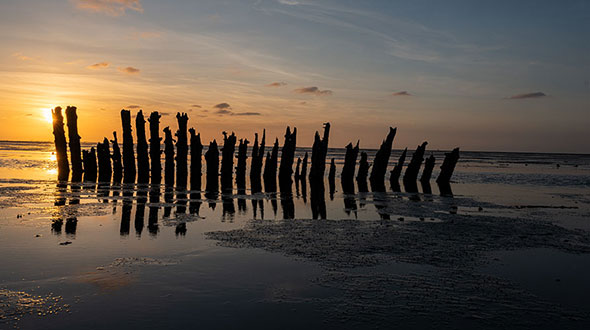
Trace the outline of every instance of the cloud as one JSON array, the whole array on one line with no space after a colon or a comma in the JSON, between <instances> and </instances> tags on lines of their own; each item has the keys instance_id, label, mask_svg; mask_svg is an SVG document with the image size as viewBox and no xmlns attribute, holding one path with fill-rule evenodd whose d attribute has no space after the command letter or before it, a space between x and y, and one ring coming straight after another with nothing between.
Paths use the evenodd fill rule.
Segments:
<instances>
[{"instance_id":1,"label":"cloud","mask_svg":"<svg viewBox=\"0 0 590 330\"><path fill-rule=\"evenodd\" d=\"M297 1L293 0L278 0L278 2L282 4L287 5L293 6L301 4Z\"/></svg>"},{"instance_id":2,"label":"cloud","mask_svg":"<svg viewBox=\"0 0 590 330\"><path fill-rule=\"evenodd\" d=\"M220 103L214 106L213 107L217 109L222 110L231 109L231 106L227 103L223 102L225 103Z\"/></svg>"},{"instance_id":3,"label":"cloud","mask_svg":"<svg viewBox=\"0 0 590 330\"><path fill-rule=\"evenodd\" d=\"M169 116L172 114L165 112L161 112L160 115L163 116Z\"/></svg>"},{"instance_id":4,"label":"cloud","mask_svg":"<svg viewBox=\"0 0 590 330\"><path fill-rule=\"evenodd\" d=\"M535 98L539 98L547 96L545 93L541 92L535 92L531 93L528 93L512 95L513 96L508 97L508 99L520 99Z\"/></svg>"},{"instance_id":5,"label":"cloud","mask_svg":"<svg viewBox=\"0 0 590 330\"><path fill-rule=\"evenodd\" d=\"M135 32L131 33L130 38L130 39L134 40L145 39L154 39L159 38L163 35L162 34L161 32L151 32L145 31L147 32Z\"/></svg>"},{"instance_id":6,"label":"cloud","mask_svg":"<svg viewBox=\"0 0 590 330\"><path fill-rule=\"evenodd\" d=\"M224 109L220 109L216 111L215 114L222 115L230 114L230 115L232 114L230 110Z\"/></svg>"},{"instance_id":7,"label":"cloud","mask_svg":"<svg viewBox=\"0 0 590 330\"><path fill-rule=\"evenodd\" d=\"M295 93L304 94L324 95L331 95L334 93L330 90L321 90L317 87L314 86L310 87L305 87L299 88L294 90Z\"/></svg>"},{"instance_id":8,"label":"cloud","mask_svg":"<svg viewBox=\"0 0 590 330\"><path fill-rule=\"evenodd\" d=\"M413 95L406 91L398 91L400 92L395 92L390 95L394 96L413 96Z\"/></svg>"},{"instance_id":9,"label":"cloud","mask_svg":"<svg viewBox=\"0 0 590 330\"><path fill-rule=\"evenodd\" d=\"M95 12L104 13L111 16L120 16L125 15L127 9L135 11L143 14L143 8L140 0L72 0L76 5L78 9L90 11Z\"/></svg>"},{"instance_id":10,"label":"cloud","mask_svg":"<svg viewBox=\"0 0 590 330\"><path fill-rule=\"evenodd\" d=\"M110 63L108 62L99 62L101 63L97 63L87 66L88 69L95 70L104 69L108 67L109 67Z\"/></svg>"},{"instance_id":11,"label":"cloud","mask_svg":"<svg viewBox=\"0 0 590 330\"><path fill-rule=\"evenodd\" d=\"M242 113L234 113L231 115L240 116L258 116L262 114L258 112L244 112Z\"/></svg>"},{"instance_id":12,"label":"cloud","mask_svg":"<svg viewBox=\"0 0 590 330\"><path fill-rule=\"evenodd\" d=\"M274 83L267 84L266 87L281 87L287 85L287 83L283 82L272 82Z\"/></svg>"},{"instance_id":13,"label":"cloud","mask_svg":"<svg viewBox=\"0 0 590 330\"><path fill-rule=\"evenodd\" d=\"M122 68L124 67L118 67L118 70L123 73L130 74L137 74L141 71L139 69L132 67L128 67Z\"/></svg>"},{"instance_id":14,"label":"cloud","mask_svg":"<svg viewBox=\"0 0 590 330\"><path fill-rule=\"evenodd\" d=\"M34 58L27 56L26 56L19 52L15 53L12 56L20 60L25 61L29 61L34 59Z\"/></svg>"},{"instance_id":15,"label":"cloud","mask_svg":"<svg viewBox=\"0 0 590 330\"><path fill-rule=\"evenodd\" d=\"M201 105L196 104L192 104L194 105L190 105L192 106L190 107L201 108Z\"/></svg>"},{"instance_id":16,"label":"cloud","mask_svg":"<svg viewBox=\"0 0 590 330\"><path fill-rule=\"evenodd\" d=\"M142 107L139 105L128 105L127 108L130 109L137 109Z\"/></svg>"},{"instance_id":17,"label":"cloud","mask_svg":"<svg viewBox=\"0 0 590 330\"><path fill-rule=\"evenodd\" d=\"M25 115L27 116L33 116L33 114L32 113L28 113L28 114Z\"/></svg>"}]
</instances>

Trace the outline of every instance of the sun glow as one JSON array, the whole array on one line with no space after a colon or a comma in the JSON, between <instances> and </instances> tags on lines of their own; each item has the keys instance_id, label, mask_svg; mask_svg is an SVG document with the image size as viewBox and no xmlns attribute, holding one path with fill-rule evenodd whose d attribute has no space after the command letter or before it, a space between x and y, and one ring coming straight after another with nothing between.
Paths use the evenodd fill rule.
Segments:
<instances>
[{"instance_id":1,"label":"sun glow","mask_svg":"<svg viewBox=\"0 0 590 330\"><path fill-rule=\"evenodd\" d=\"M53 122L52 115L52 109L50 108L43 108L42 107L41 112L42 117L46 122L51 123Z\"/></svg>"}]
</instances>

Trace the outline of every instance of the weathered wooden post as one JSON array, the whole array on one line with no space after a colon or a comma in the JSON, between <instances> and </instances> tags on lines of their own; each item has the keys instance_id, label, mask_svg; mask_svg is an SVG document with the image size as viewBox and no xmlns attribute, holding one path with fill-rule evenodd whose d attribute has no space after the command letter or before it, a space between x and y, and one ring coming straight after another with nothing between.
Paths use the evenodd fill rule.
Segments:
<instances>
[{"instance_id":1,"label":"weathered wooden post","mask_svg":"<svg viewBox=\"0 0 590 330\"><path fill-rule=\"evenodd\" d=\"M252 158L251 163L250 176L251 192L254 194L262 191L261 177L263 161L265 153L265 131L264 129L260 145L258 143L258 133L255 134L255 138L254 145L252 149Z\"/></svg>"},{"instance_id":2,"label":"weathered wooden post","mask_svg":"<svg viewBox=\"0 0 590 330\"><path fill-rule=\"evenodd\" d=\"M392 188L393 191L397 192L401 191L401 189L399 185L399 180L405 161L407 153L407 148L405 148L398 160L398 162L390 173L390 184Z\"/></svg>"},{"instance_id":3,"label":"weathered wooden post","mask_svg":"<svg viewBox=\"0 0 590 330\"><path fill-rule=\"evenodd\" d=\"M223 193L231 193L233 190L233 170L235 146L237 139L234 133L228 136L227 132L223 132L224 138L224 144L222 149L221 172L221 188Z\"/></svg>"},{"instance_id":4,"label":"weathered wooden post","mask_svg":"<svg viewBox=\"0 0 590 330\"><path fill-rule=\"evenodd\" d=\"M151 184L160 184L161 182L162 171L161 164L161 153L160 144L162 139L159 135L159 121L161 116L156 110L150 114L148 121L150 122L150 149L149 151L151 163Z\"/></svg>"},{"instance_id":5,"label":"weathered wooden post","mask_svg":"<svg viewBox=\"0 0 590 330\"><path fill-rule=\"evenodd\" d=\"M174 141L172 137L172 133L169 127L165 127L163 130L165 134L164 145L165 145L164 149L165 159L165 187L174 187L174 156L175 152L174 147Z\"/></svg>"},{"instance_id":6,"label":"weathered wooden post","mask_svg":"<svg viewBox=\"0 0 590 330\"><path fill-rule=\"evenodd\" d=\"M200 191L202 186L201 182L202 170L202 154L203 146L201 142L200 134L194 134L196 133L194 128L189 129L190 134L191 148L191 155L190 176L191 190L196 191Z\"/></svg>"},{"instance_id":7,"label":"weathered wooden post","mask_svg":"<svg viewBox=\"0 0 590 330\"><path fill-rule=\"evenodd\" d=\"M368 172L370 166L368 162L368 156L366 152L361 152L361 157L359 163L359 168L356 179L359 191L360 192L368 192L367 180Z\"/></svg>"},{"instance_id":8,"label":"weathered wooden post","mask_svg":"<svg viewBox=\"0 0 590 330\"><path fill-rule=\"evenodd\" d=\"M300 180L300 173L301 163L301 159L299 156L297 159L296 167L294 175L294 179L296 183L297 182Z\"/></svg>"},{"instance_id":9,"label":"weathered wooden post","mask_svg":"<svg viewBox=\"0 0 590 330\"><path fill-rule=\"evenodd\" d=\"M276 192L276 175L278 159L278 152L279 146L278 139L276 139L272 149L272 152L268 152L266 158L265 166L263 176L264 180L265 192Z\"/></svg>"},{"instance_id":10,"label":"weathered wooden post","mask_svg":"<svg viewBox=\"0 0 590 330\"><path fill-rule=\"evenodd\" d=\"M148 146L146 138L145 125L146 122L144 118L142 110L139 111L136 117L136 124L137 146L137 184L145 184L149 183L150 170L149 161Z\"/></svg>"},{"instance_id":11,"label":"weathered wooden post","mask_svg":"<svg viewBox=\"0 0 590 330\"><path fill-rule=\"evenodd\" d=\"M98 165L99 172L98 177L98 182L103 183L110 183L112 174L111 161L109 142L107 138L105 137L102 143L98 143L97 147Z\"/></svg>"},{"instance_id":12,"label":"weathered wooden post","mask_svg":"<svg viewBox=\"0 0 590 330\"><path fill-rule=\"evenodd\" d=\"M390 126L389 132L386 138L382 143L374 158L373 165L369 179L371 184L372 191L377 192L385 192L384 180L385 174L387 170L389 159L391 152L394 138L396 134L396 128L391 128Z\"/></svg>"},{"instance_id":13,"label":"weathered wooden post","mask_svg":"<svg viewBox=\"0 0 590 330\"><path fill-rule=\"evenodd\" d=\"M131 124L131 118L130 111L122 109L121 113L123 136L123 183L135 183L136 169L135 164L134 147Z\"/></svg>"},{"instance_id":14,"label":"weathered wooden post","mask_svg":"<svg viewBox=\"0 0 590 330\"><path fill-rule=\"evenodd\" d=\"M297 130L295 127L291 133L290 128L291 127L287 127L285 135L285 139L281 154L281 160L279 170L279 183L281 192L288 193L291 191L293 168L292 169L296 147L296 140Z\"/></svg>"},{"instance_id":15,"label":"weathered wooden post","mask_svg":"<svg viewBox=\"0 0 590 330\"><path fill-rule=\"evenodd\" d=\"M432 173L435 163L435 158L431 153L430 157L427 158L425 162L425 166L420 179L421 182L429 182L431 178Z\"/></svg>"},{"instance_id":16,"label":"weathered wooden post","mask_svg":"<svg viewBox=\"0 0 590 330\"><path fill-rule=\"evenodd\" d=\"M237 166L236 167L236 184L239 194L244 194L246 189L246 175L247 159L248 155L247 154L247 150L249 142L247 139L240 139L239 141ZM238 199L238 205L240 205L239 201Z\"/></svg>"},{"instance_id":17,"label":"weathered wooden post","mask_svg":"<svg viewBox=\"0 0 590 330\"><path fill-rule=\"evenodd\" d=\"M407 168L403 178L404 186L407 192L414 193L418 193L417 181L417 177L421 166L424 159L425 149L428 142L423 142L422 145L418 146L416 150L413 154L412 158Z\"/></svg>"},{"instance_id":18,"label":"weathered wooden post","mask_svg":"<svg viewBox=\"0 0 590 330\"><path fill-rule=\"evenodd\" d=\"M83 168L82 167L81 153L80 142L80 137L78 133L77 120L76 107L72 106L68 106L65 112L67 121L69 142L70 151L71 157L72 169L72 173L71 182L80 182L82 179Z\"/></svg>"},{"instance_id":19,"label":"weathered wooden post","mask_svg":"<svg viewBox=\"0 0 590 330\"><path fill-rule=\"evenodd\" d=\"M310 179L310 184L321 180L323 185L325 169L327 152L329 139L330 127L330 123L324 123L324 131L323 136L324 137L320 138L319 132L316 131L312 148L311 165L309 177Z\"/></svg>"},{"instance_id":20,"label":"weathered wooden post","mask_svg":"<svg viewBox=\"0 0 590 330\"><path fill-rule=\"evenodd\" d=\"M441 195L446 196L451 196L453 195L450 184L450 178L451 178L457 162L459 158L459 148L455 148L449 153L445 153L445 158L441 167L441 171L436 181L439 187Z\"/></svg>"},{"instance_id":21,"label":"weathered wooden post","mask_svg":"<svg viewBox=\"0 0 590 330\"><path fill-rule=\"evenodd\" d=\"M54 142L56 150L56 158L58 165L58 181L67 181L69 176L69 166L67 154L67 145L64 128L63 117L61 110L61 107L57 107L52 110L53 128Z\"/></svg>"},{"instance_id":22,"label":"weathered wooden post","mask_svg":"<svg viewBox=\"0 0 590 330\"><path fill-rule=\"evenodd\" d=\"M122 179L123 175L123 169L120 149L118 143L116 131L112 133L114 138L111 142L113 147L112 162L113 160L113 184L117 185L121 184Z\"/></svg>"},{"instance_id":23,"label":"weathered wooden post","mask_svg":"<svg viewBox=\"0 0 590 330\"><path fill-rule=\"evenodd\" d=\"M356 145L353 149L352 143L350 143L346 146L346 150L344 164L341 175L341 183L343 190L344 194L354 194L355 190L354 185L354 177L356 164L359 151L359 140Z\"/></svg>"},{"instance_id":24,"label":"weathered wooden post","mask_svg":"<svg viewBox=\"0 0 590 330\"><path fill-rule=\"evenodd\" d=\"M307 182L307 176L308 158L308 153L306 152L303 159L302 164L300 176L301 181L303 182Z\"/></svg>"},{"instance_id":25,"label":"weathered wooden post","mask_svg":"<svg viewBox=\"0 0 590 330\"><path fill-rule=\"evenodd\" d=\"M177 140L176 145L176 170L176 184L178 189L185 190L187 186L187 181L188 171L187 167L188 151L188 142L187 131L188 115L185 113L177 113L176 118L177 118L178 126L179 127L176 133Z\"/></svg>"},{"instance_id":26,"label":"weathered wooden post","mask_svg":"<svg viewBox=\"0 0 590 330\"><path fill-rule=\"evenodd\" d=\"M219 189L219 152L216 140L213 140L209 145L207 152L205 153L206 167L206 191L212 193L217 193Z\"/></svg>"},{"instance_id":27,"label":"weathered wooden post","mask_svg":"<svg viewBox=\"0 0 590 330\"><path fill-rule=\"evenodd\" d=\"M97 162L95 148L91 147L90 151L84 150L82 152L84 167L84 182L96 182L97 176Z\"/></svg>"},{"instance_id":28,"label":"weathered wooden post","mask_svg":"<svg viewBox=\"0 0 590 330\"><path fill-rule=\"evenodd\" d=\"M328 178L329 183L329 187L330 199L333 200L333 198L335 191L335 180L336 170L335 159L331 157L331 161Z\"/></svg>"}]
</instances>

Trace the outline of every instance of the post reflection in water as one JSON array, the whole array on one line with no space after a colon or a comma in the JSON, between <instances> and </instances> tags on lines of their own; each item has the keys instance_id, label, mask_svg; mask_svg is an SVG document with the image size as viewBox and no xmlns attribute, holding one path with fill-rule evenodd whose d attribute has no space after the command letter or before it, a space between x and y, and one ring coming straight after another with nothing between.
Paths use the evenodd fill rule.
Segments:
<instances>
[{"instance_id":1,"label":"post reflection in water","mask_svg":"<svg viewBox=\"0 0 590 330\"><path fill-rule=\"evenodd\" d=\"M200 191L176 190L170 186L125 184L121 187L105 184L94 190L81 188L80 184L72 184L69 188L67 183L60 183L55 186L54 199L55 210L51 221L51 232L56 235L66 234L72 236L76 234L78 223L77 211L87 205L100 205L112 198L114 207L118 204L117 200L121 198L120 235L124 237L130 235L130 222L135 203L134 224L136 236L141 237L145 226L146 208L148 208L147 230L152 237L157 236L160 230L158 219L174 217L163 224L175 226L175 234L180 237L187 234L187 222L200 218L201 206L204 195L213 212L217 203L221 203L221 214L217 216L220 222L232 222L248 218L248 198L251 202L253 220L265 219L264 209L266 203L270 202L276 220L280 201L281 214L279 218L286 220L295 219L297 211L295 206L302 201L306 205L307 180L302 178L296 181L296 187L300 187L301 194L297 195L287 189L279 193L275 192L265 193L259 192L247 196L245 190L239 190L238 194L213 192L202 195ZM335 194L334 201L326 201L326 180L310 181L310 206L312 219L328 219L328 208L336 220L342 217L391 220L396 208L391 205L401 200L416 202L433 202L437 197L432 195L432 189L428 181L420 181L421 192L416 192L411 188L402 193L393 192L366 192ZM440 196L453 198L453 194L450 183L437 183ZM237 199L238 210L237 215L234 200ZM367 209L367 204L374 204L374 208ZM163 214L158 213L161 207L165 208ZM163 188L164 199L160 200ZM337 198L342 198L342 202L338 202ZM110 190L114 191L109 198Z\"/></svg>"}]
</instances>

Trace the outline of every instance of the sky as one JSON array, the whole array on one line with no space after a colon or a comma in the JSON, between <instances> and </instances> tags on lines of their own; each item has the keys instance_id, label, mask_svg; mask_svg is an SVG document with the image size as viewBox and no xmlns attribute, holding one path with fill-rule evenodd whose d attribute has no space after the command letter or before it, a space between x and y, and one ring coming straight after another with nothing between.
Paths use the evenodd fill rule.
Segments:
<instances>
[{"instance_id":1,"label":"sky","mask_svg":"<svg viewBox=\"0 0 590 330\"><path fill-rule=\"evenodd\" d=\"M232 0L174 1L138 0L1 0L0 11L0 140L53 141L50 108L77 105L81 140L95 143L115 130L121 132L120 109L163 112L161 125L176 129L175 113L187 112L190 126L200 132L204 142L222 138L222 131L231 131L253 142L254 133L267 129L267 138L281 140L287 125L298 128L298 146L311 146L314 132L328 121L332 124L330 147L341 147L360 139L361 148L377 148L391 126L399 128L393 148L413 148L427 140L429 149L448 149L459 146L464 150L565 152L590 153L590 1L472 1Z\"/></svg>"}]
</instances>

